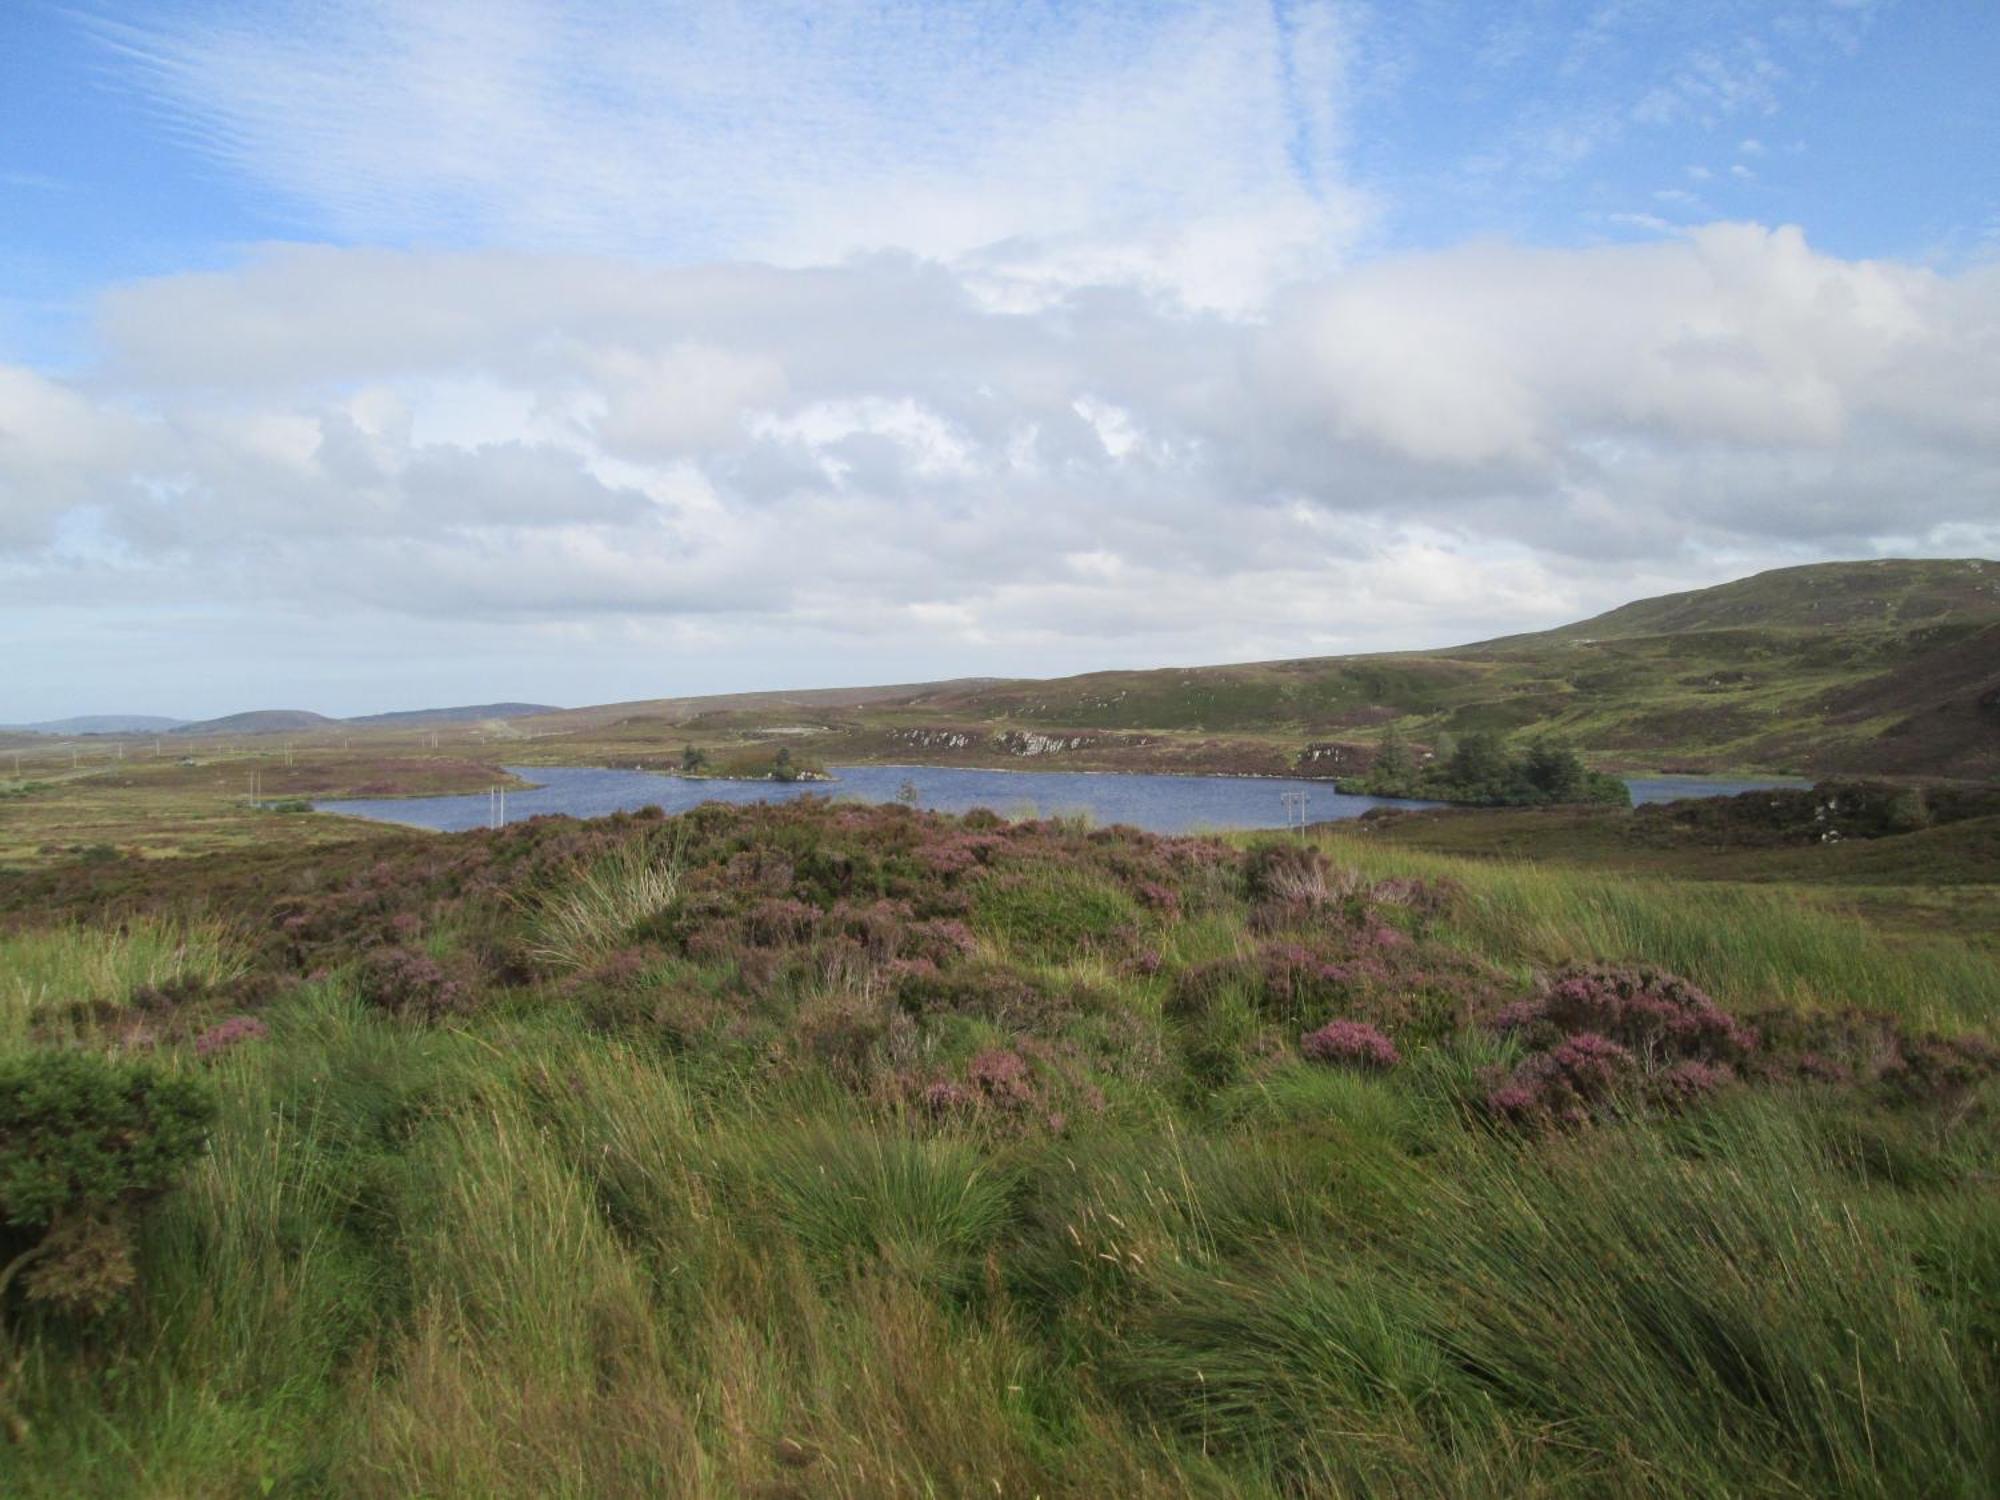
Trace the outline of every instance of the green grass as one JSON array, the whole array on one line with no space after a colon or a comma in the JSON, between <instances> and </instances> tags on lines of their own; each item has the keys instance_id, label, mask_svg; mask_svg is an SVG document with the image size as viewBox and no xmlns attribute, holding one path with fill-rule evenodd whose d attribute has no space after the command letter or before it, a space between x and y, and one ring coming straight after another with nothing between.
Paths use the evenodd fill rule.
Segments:
<instances>
[{"instance_id":1,"label":"green grass","mask_svg":"<svg viewBox=\"0 0 2000 1500\"><path fill-rule=\"evenodd\" d=\"M1842 913L1817 908L1784 889L1649 878L1527 862L1501 863L1387 848L1358 835L1328 832L1318 838L1338 859L1375 875L1417 875L1461 881L1473 898L1453 920L1454 935L1472 952L1508 955L1513 962L1546 965L1597 958L1652 963L1691 977L1731 1004L1750 1009L1766 1005L1809 1010L1856 1004L1888 1011L1924 1027L1954 1029L1989 1026L2000 1011L2000 974L1989 956L1954 938L1897 938Z\"/></svg>"},{"instance_id":2,"label":"green grass","mask_svg":"<svg viewBox=\"0 0 2000 1500\"><path fill-rule=\"evenodd\" d=\"M679 873L672 854L634 843L624 845L591 866L574 872L559 888L543 894L535 904L532 955L559 969L584 968L634 927L669 910L678 895Z\"/></svg>"},{"instance_id":3,"label":"green grass","mask_svg":"<svg viewBox=\"0 0 2000 1500\"><path fill-rule=\"evenodd\" d=\"M249 950L241 935L222 921L140 917L111 926L69 924L0 935L0 1045L21 1045L38 1015L53 1020L65 1007L92 1004L119 1007L141 986L164 986L184 979L213 986L241 976L249 966Z\"/></svg>"},{"instance_id":4,"label":"green grass","mask_svg":"<svg viewBox=\"0 0 2000 1500\"><path fill-rule=\"evenodd\" d=\"M673 824L633 822L484 916L442 880L433 929L538 962L468 1015L430 1026L366 1008L337 964L262 1008L271 1036L201 1060L186 1030L162 1029L153 1057L210 1079L223 1107L208 1156L144 1221L138 1297L98 1326L75 1326L16 1298L1 1311L20 1357L6 1394L29 1428L0 1449L0 1493L12 1495L1360 1497L1987 1496L2000 1479L2000 1203L1990 1187L2000 1100L1994 1081L1939 1111L1889 1109L1861 1093L1747 1086L1685 1116L1634 1114L1564 1138L1498 1132L1478 1104L1523 1044L1474 1029L1422 1046L1383 1077L1307 1065L1289 1034L1246 1007L1231 1079L1191 1089L1164 1006L1173 968L1255 952L1262 941L1228 864L1183 877L1179 920L1143 912L1099 865L972 882L981 955L1091 997L1016 1030L986 1014L908 1015L880 980L828 971L753 983L754 953L697 956L642 970L614 1023L579 976L672 900L695 902L735 850L668 860ZM1759 888L1425 854L1348 833L1322 845L1363 880L1412 875L1464 886L1434 937L1517 978L1566 959L1647 960L1689 975L1735 1009L1877 1007L1918 1025L1993 1036L2000 981L1992 956L1948 936L1913 942ZM0 937L10 1050L71 997L115 1007L72 1026L60 1045L113 1046L131 988L183 972L222 982L264 959L227 923L66 919ZM1063 1095L1026 1110L933 1115L902 1082L1014 1047ZM832 1000L877 1020L859 1073L822 1064L803 1033ZM728 1008L706 1031L655 1020L663 996L693 991ZM516 830L464 840L524 872L539 834ZM1138 921L1169 967L1155 976L1121 962L1120 928ZM1359 883L1335 878L1318 920L1334 923Z\"/></svg>"}]
</instances>

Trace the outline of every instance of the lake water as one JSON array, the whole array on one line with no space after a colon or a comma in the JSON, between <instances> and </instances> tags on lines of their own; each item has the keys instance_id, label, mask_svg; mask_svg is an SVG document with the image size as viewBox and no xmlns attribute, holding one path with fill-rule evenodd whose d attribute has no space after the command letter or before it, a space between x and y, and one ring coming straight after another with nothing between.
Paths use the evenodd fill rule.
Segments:
<instances>
[{"instance_id":1,"label":"lake water","mask_svg":"<svg viewBox=\"0 0 2000 1500\"><path fill-rule=\"evenodd\" d=\"M511 823L546 813L590 817L655 805L675 813L708 801L742 803L812 796L880 803L895 800L906 783L914 785L919 806L957 814L982 806L1011 817L1087 813L1099 825L1122 823L1161 833L1286 826L1285 793L1303 793L1309 822L1353 818L1376 806L1425 807L1428 803L1338 794L1328 783L1277 779L1068 772L1019 772L933 767L851 766L831 768L831 782L789 783L686 779L652 772L578 767L509 767L514 774L537 785L507 793L506 816ZM487 793L419 798L326 800L314 803L317 810L443 831L488 827L494 811ZM1629 779L1636 802L1665 801L1803 783L1680 778Z\"/></svg>"}]
</instances>

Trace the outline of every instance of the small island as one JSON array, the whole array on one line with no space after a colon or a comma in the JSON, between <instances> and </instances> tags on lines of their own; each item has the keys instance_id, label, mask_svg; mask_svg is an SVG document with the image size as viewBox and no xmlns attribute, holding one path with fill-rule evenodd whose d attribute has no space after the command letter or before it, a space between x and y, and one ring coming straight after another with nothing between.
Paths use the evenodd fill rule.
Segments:
<instances>
[{"instance_id":1,"label":"small island","mask_svg":"<svg viewBox=\"0 0 2000 1500\"><path fill-rule=\"evenodd\" d=\"M710 752L690 743L682 749L677 774L688 779L767 781L783 783L802 782L829 782L834 779L821 764L796 759L790 746L780 745L772 753L761 747Z\"/></svg>"},{"instance_id":2,"label":"small island","mask_svg":"<svg viewBox=\"0 0 2000 1500\"><path fill-rule=\"evenodd\" d=\"M1631 805L1630 789L1622 779L1588 768L1573 750L1552 741L1537 741L1518 753L1510 752L1498 735L1486 731L1469 734L1452 745L1439 745L1422 759L1391 730L1365 775L1340 779L1336 784L1342 793L1426 800L1486 807L1574 804Z\"/></svg>"}]
</instances>

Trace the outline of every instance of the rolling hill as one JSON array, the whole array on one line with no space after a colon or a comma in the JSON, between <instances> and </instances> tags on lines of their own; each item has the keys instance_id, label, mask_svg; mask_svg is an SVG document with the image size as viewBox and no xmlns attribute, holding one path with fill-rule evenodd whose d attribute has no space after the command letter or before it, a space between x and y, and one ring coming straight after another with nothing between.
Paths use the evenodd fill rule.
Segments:
<instances>
[{"instance_id":1,"label":"rolling hill","mask_svg":"<svg viewBox=\"0 0 2000 1500\"><path fill-rule=\"evenodd\" d=\"M181 725L169 732L178 736L200 737L226 735L258 735L278 733L299 733L340 728L341 721L308 710L279 709L250 711Z\"/></svg>"},{"instance_id":2,"label":"rolling hill","mask_svg":"<svg viewBox=\"0 0 2000 1500\"><path fill-rule=\"evenodd\" d=\"M187 721L163 716L128 714L107 714L103 715L85 715L13 726L0 726L10 729L48 735L138 734L171 732Z\"/></svg>"},{"instance_id":3,"label":"rolling hill","mask_svg":"<svg viewBox=\"0 0 2000 1500\"><path fill-rule=\"evenodd\" d=\"M1422 745L1480 730L1518 739L1553 734L1612 768L2000 776L2000 564L1982 560L1894 560L1790 567L1704 590L1640 601L1555 630L1430 651L1091 674L937 690L869 708L849 735L857 749L922 757L947 744L964 760L991 759L1011 745L1073 763L1129 765L1146 758L1260 770L1355 768L1389 727Z\"/></svg>"},{"instance_id":4,"label":"rolling hill","mask_svg":"<svg viewBox=\"0 0 2000 1500\"><path fill-rule=\"evenodd\" d=\"M859 760L1200 772L1335 775L1361 771L1390 729L1423 749L1480 730L1517 740L1553 735L1610 770L1730 771L2000 778L2000 562L1969 559L1830 563L1778 570L1700 590L1643 600L1555 629L1434 650L1088 674L1056 679L990 679L663 698L568 709L514 702L333 718L301 710L263 710L175 726L174 736L235 736L442 729L512 721L534 742L533 761L614 758L782 736L824 762Z\"/></svg>"},{"instance_id":5,"label":"rolling hill","mask_svg":"<svg viewBox=\"0 0 2000 1500\"><path fill-rule=\"evenodd\" d=\"M400 711L350 717L342 722L355 727L420 727L431 725L475 723L491 720L506 720L561 713L563 709L550 705L512 702Z\"/></svg>"}]
</instances>

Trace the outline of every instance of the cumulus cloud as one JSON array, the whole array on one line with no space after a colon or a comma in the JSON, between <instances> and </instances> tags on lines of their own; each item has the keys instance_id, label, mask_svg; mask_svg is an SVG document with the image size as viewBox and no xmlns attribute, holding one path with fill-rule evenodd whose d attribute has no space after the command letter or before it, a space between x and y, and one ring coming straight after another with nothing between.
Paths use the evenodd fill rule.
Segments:
<instances>
[{"instance_id":1,"label":"cumulus cloud","mask_svg":"<svg viewBox=\"0 0 2000 1500\"><path fill-rule=\"evenodd\" d=\"M1079 288L1033 307L998 307L974 285L979 269L887 256L831 268L663 267L606 258L269 248L239 270L141 281L105 299L103 372L80 384L0 370L0 550L21 578L60 553L63 598L229 599L257 609L312 603L446 621L731 620L733 630L858 640L920 631L965 644L1073 657L1109 643L1139 659L1401 644L1536 623L1621 600L1645 585L1597 566L1615 556L1664 586L1809 554L2000 541L2000 275L1848 261L1816 252L1797 230L1723 223L1651 244L1559 251L1492 244L1375 261L1284 289L1259 318L1170 308L1128 287Z\"/></svg>"}]
</instances>

